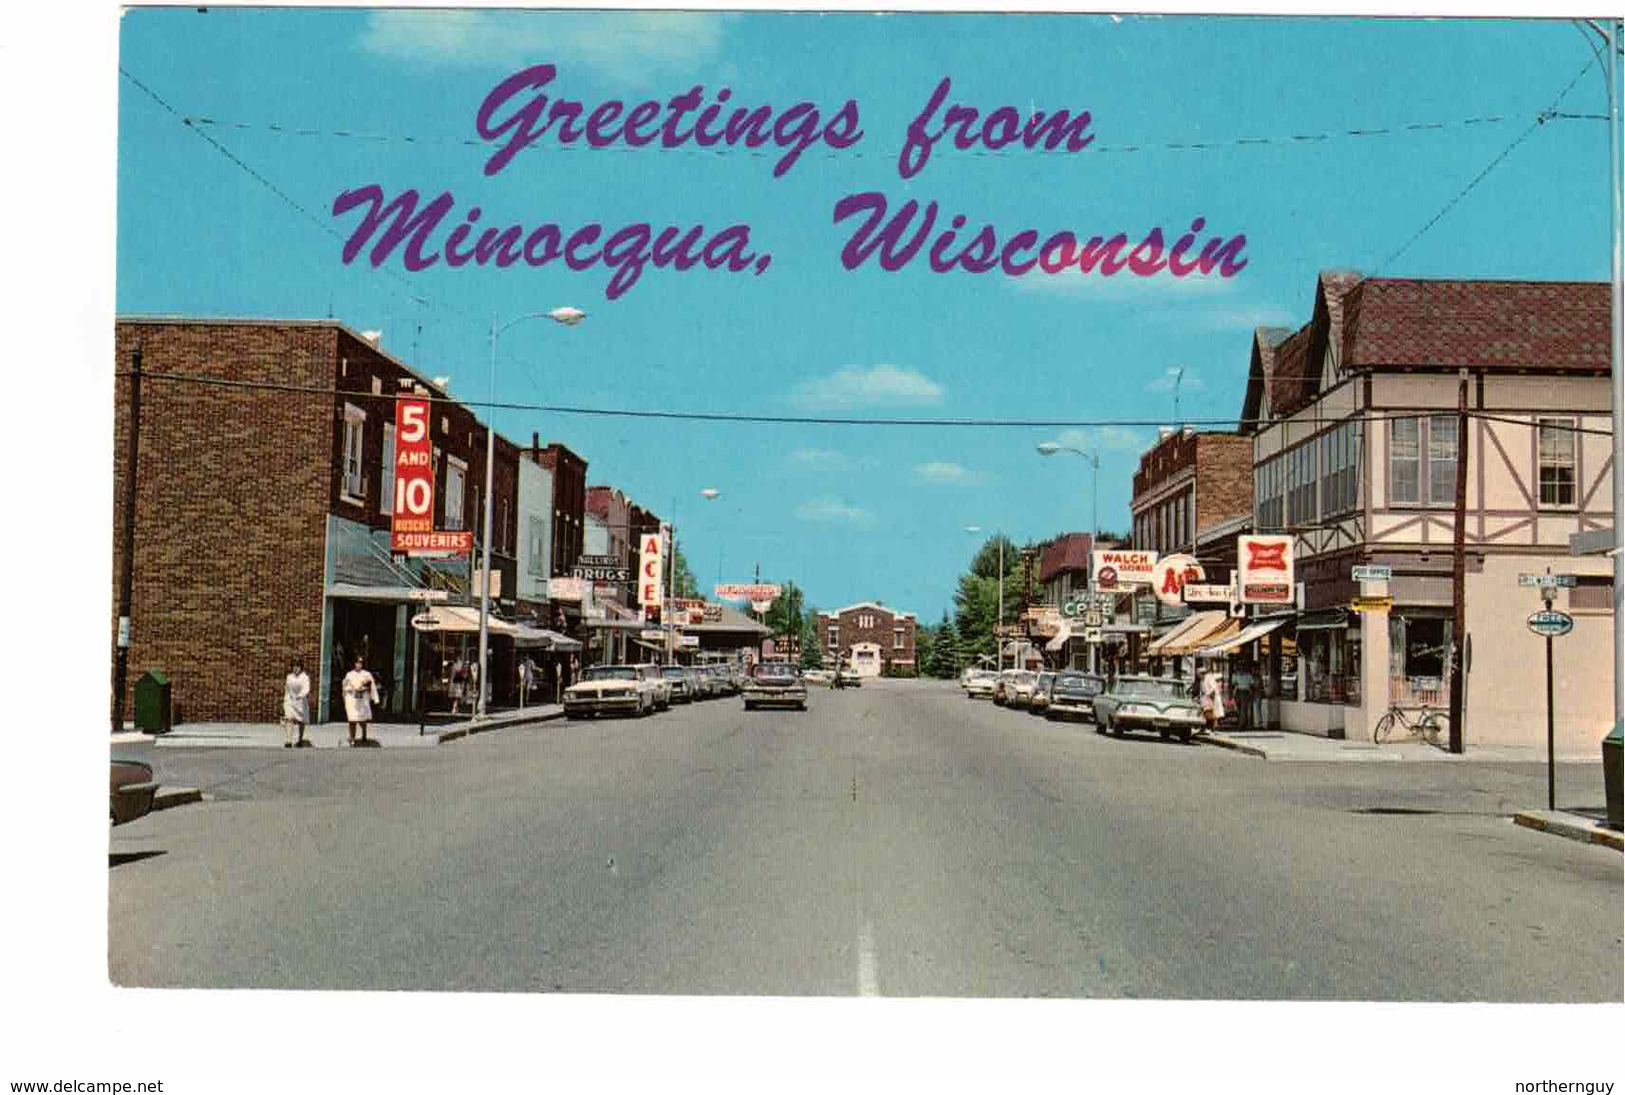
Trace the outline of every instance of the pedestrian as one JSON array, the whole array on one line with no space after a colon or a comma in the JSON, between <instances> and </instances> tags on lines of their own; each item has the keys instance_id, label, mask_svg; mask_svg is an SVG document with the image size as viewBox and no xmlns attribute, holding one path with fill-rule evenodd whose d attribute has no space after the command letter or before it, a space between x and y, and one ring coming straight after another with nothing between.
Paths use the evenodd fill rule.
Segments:
<instances>
[{"instance_id":1,"label":"pedestrian","mask_svg":"<svg viewBox=\"0 0 1625 1095\"><path fill-rule=\"evenodd\" d=\"M350 747L356 746L358 731L360 743L368 743L367 730L372 717L372 704L379 701L377 685L373 675L365 668L364 659L361 655L356 655L351 671L343 678L342 687L347 717Z\"/></svg>"},{"instance_id":2,"label":"pedestrian","mask_svg":"<svg viewBox=\"0 0 1625 1095\"><path fill-rule=\"evenodd\" d=\"M1255 725L1253 707L1257 684L1250 662L1243 660L1238 665L1232 677L1232 687L1236 698L1239 729L1252 730Z\"/></svg>"},{"instance_id":3,"label":"pedestrian","mask_svg":"<svg viewBox=\"0 0 1625 1095\"><path fill-rule=\"evenodd\" d=\"M459 708L468 690L469 666L460 653L451 667L450 682L451 712L454 716L459 713Z\"/></svg>"},{"instance_id":4,"label":"pedestrian","mask_svg":"<svg viewBox=\"0 0 1625 1095\"><path fill-rule=\"evenodd\" d=\"M1215 729L1223 713L1223 686L1222 677L1216 669L1210 667L1200 678L1200 703L1206 730L1210 732Z\"/></svg>"},{"instance_id":5,"label":"pedestrian","mask_svg":"<svg viewBox=\"0 0 1625 1095\"><path fill-rule=\"evenodd\" d=\"M523 710L529 696L536 687L536 666L528 653L520 664L520 706Z\"/></svg>"},{"instance_id":6,"label":"pedestrian","mask_svg":"<svg viewBox=\"0 0 1625 1095\"><path fill-rule=\"evenodd\" d=\"M309 747L311 743L305 739L305 731L309 720L308 701L310 681L300 658L295 657L292 661L290 670L285 679L282 713L285 735L284 748Z\"/></svg>"}]
</instances>

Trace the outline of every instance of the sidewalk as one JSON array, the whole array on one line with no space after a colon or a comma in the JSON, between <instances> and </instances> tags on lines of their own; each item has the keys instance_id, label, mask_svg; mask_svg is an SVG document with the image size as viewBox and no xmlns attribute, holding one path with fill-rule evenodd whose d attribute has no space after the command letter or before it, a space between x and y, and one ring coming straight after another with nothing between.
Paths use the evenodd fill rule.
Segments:
<instances>
[{"instance_id":1,"label":"sidewalk","mask_svg":"<svg viewBox=\"0 0 1625 1095\"><path fill-rule=\"evenodd\" d=\"M374 723L369 725L368 736L387 748L434 746L479 733L562 718L563 706L549 703L519 710L498 712L482 720L468 719L451 723L429 724L420 735L418 723ZM200 723L185 723L166 734L158 735L154 744L158 748L281 748L286 737L281 723ZM316 748L348 748L348 725L341 721L307 726L305 737Z\"/></svg>"},{"instance_id":2,"label":"sidewalk","mask_svg":"<svg viewBox=\"0 0 1625 1095\"><path fill-rule=\"evenodd\" d=\"M1432 762L1463 763L1478 762L1546 764L1547 758L1544 748L1468 744L1464 753L1457 755L1419 739L1393 740L1379 745L1367 740L1336 739L1291 731L1252 731L1226 730L1199 736L1196 740L1277 762ZM1600 753L1573 754L1560 752L1556 758L1559 763L1600 763Z\"/></svg>"}]
</instances>

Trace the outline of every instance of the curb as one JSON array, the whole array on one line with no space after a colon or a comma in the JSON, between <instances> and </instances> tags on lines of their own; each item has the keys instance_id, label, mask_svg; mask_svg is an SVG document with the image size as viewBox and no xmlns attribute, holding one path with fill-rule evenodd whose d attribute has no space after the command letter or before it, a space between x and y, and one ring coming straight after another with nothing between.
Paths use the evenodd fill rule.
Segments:
<instances>
[{"instance_id":1,"label":"curb","mask_svg":"<svg viewBox=\"0 0 1625 1095\"><path fill-rule=\"evenodd\" d=\"M1517 825L1537 831L1549 833L1584 843L1607 846L1617 851L1625 851L1625 834L1609 829L1604 826L1577 818L1558 816L1543 812L1519 811L1512 818Z\"/></svg>"},{"instance_id":2,"label":"curb","mask_svg":"<svg viewBox=\"0 0 1625 1095\"><path fill-rule=\"evenodd\" d=\"M153 813L174 807L203 801L204 796L200 789L183 787L160 787L154 796L149 812Z\"/></svg>"},{"instance_id":3,"label":"curb","mask_svg":"<svg viewBox=\"0 0 1625 1095\"><path fill-rule=\"evenodd\" d=\"M1219 747L1262 759L1268 759L1268 754L1262 749L1223 737L1210 734L1206 735L1198 735L1195 740L1200 743Z\"/></svg>"},{"instance_id":4,"label":"curb","mask_svg":"<svg viewBox=\"0 0 1625 1095\"><path fill-rule=\"evenodd\" d=\"M474 735L491 731L558 720L563 718L564 712L561 710L548 713L539 713L534 716L521 716L505 718L499 721L495 720L477 724L469 724L442 732L436 735L436 744L444 744Z\"/></svg>"}]
</instances>

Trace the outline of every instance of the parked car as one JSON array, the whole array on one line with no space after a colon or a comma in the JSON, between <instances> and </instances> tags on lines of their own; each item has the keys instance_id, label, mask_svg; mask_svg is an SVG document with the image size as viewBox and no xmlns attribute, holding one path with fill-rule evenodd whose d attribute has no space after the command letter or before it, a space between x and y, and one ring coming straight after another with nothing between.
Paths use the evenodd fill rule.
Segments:
<instances>
[{"instance_id":1,"label":"parked car","mask_svg":"<svg viewBox=\"0 0 1625 1095\"><path fill-rule=\"evenodd\" d=\"M1110 732L1118 736L1132 730L1156 731L1165 741L1177 735L1182 742L1189 742L1196 731L1204 726L1199 704L1189 694L1187 681L1145 676L1124 676L1118 678L1107 690L1094 698L1097 733Z\"/></svg>"},{"instance_id":2,"label":"parked car","mask_svg":"<svg viewBox=\"0 0 1625 1095\"><path fill-rule=\"evenodd\" d=\"M1056 673L1045 671L1038 674L1028 705L1030 714L1041 715L1046 713L1050 700L1050 690L1056 677Z\"/></svg>"},{"instance_id":3,"label":"parked car","mask_svg":"<svg viewBox=\"0 0 1625 1095\"><path fill-rule=\"evenodd\" d=\"M807 709L807 689L799 671L792 664L781 662L765 662L757 665L751 677L746 680L742 691L744 708L748 711L760 706L777 705L792 706L804 711Z\"/></svg>"},{"instance_id":4,"label":"parked car","mask_svg":"<svg viewBox=\"0 0 1625 1095\"><path fill-rule=\"evenodd\" d=\"M979 669L973 669L968 671L964 686L967 698L993 698L998 675L991 670Z\"/></svg>"},{"instance_id":5,"label":"parked car","mask_svg":"<svg viewBox=\"0 0 1625 1095\"><path fill-rule=\"evenodd\" d=\"M590 667L582 679L565 690L563 703L566 717L572 719L615 713L644 716L656 709L655 682L642 665L611 665Z\"/></svg>"},{"instance_id":6,"label":"parked car","mask_svg":"<svg viewBox=\"0 0 1625 1095\"><path fill-rule=\"evenodd\" d=\"M802 672L803 682L809 685L815 684L828 686L833 683L834 675L833 671L825 669L807 669Z\"/></svg>"},{"instance_id":7,"label":"parked car","mask_svg":"<svg viewBox=\"0 0 1625 1095\"><path fill-rule=\"evenodd\" d=\"M839 670L840 685L844 688L861 687L864 678L853 667L845 666Z\"/></svg>"},{"instance_id":8,"label":"parked car","mask_svg":"<svg viewBox=\"0 0 1625 1095\"><path fill-rule=\"evenodd\" d=\"M159 785L154 779L152 766L145 758L154 738L150 735L136 731L119 733L111 735L110 804L111 824L118 825L132 821L150 812Z\"/></svg>"},{"instance_id":9,"label":"parked car","mask_svg":"<svg viewBox=\"0 0 1625 1095\"><path fill-rule=\"evenodd\" d=\"M1094 699L1106 688L1104 679L1096 675L1073 671L1062 671L1057 673L1049 691L1049 701L1044 711L1045 717L1051 720L1066 718L1081 718L1091 722L1095 720Z\"/></svg>"},{"instance_id":10,"label":"parked car","mask_svg":"<svg viewBox=\"0 0 1625 1095\"><path fill-rule=\"evenodd\" d=\"M637 666L643 676L652 682L656 710L660 711L669 710L672 702L672 692L670 682L663 677L661 667L653 663L645 663Z\"/></svg>"},{"instance_id":11,"label":"parked car","mask_svg":"<svg viewBox=\"0 0 1625 1095\"><path fill-rule=\"evenodd\" d=\"M1002 672L995 687L994 702L1007 706L1024 706L1029 703L1037 680L1037 674L1028 670L1010 669Z\"/></svg>"},{"instance_id":12,"label":"parked car","mask_svg":"<svg viewBox=\"0 0 1625 1095\"><path fill-rule=\"evenodd\" d=\"M697 697L697 687L691 679L690 672L686 667L674 665L661 666L661 674L671 688L671 703L692 703Z\"/></svg>"}]
</instances>

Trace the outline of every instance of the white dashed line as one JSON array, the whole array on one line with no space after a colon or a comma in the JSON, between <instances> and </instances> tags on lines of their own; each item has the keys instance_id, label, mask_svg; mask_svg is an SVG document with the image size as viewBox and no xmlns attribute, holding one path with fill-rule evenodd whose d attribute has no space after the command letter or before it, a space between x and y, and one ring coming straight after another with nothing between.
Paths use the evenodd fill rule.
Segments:
<instances>
[{"instance_id":1,"label":"white dashed line","mask_svg":"<svg viewBox=\"0 0 1625 1095\"><path fill-rule=\"evenodd\" d=\"M876 971L876 962L871 924L864 922L858 942L858 993L860 997L875 997L879 995Z\"/></svg>"}]
</instances>

